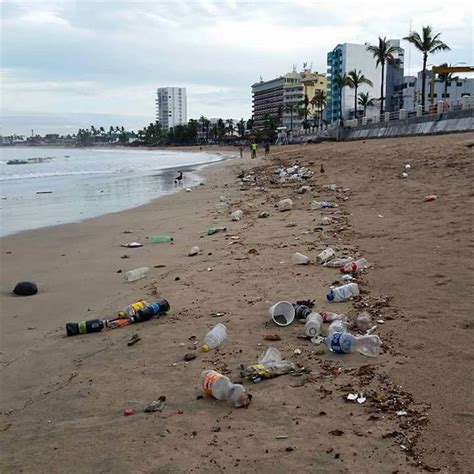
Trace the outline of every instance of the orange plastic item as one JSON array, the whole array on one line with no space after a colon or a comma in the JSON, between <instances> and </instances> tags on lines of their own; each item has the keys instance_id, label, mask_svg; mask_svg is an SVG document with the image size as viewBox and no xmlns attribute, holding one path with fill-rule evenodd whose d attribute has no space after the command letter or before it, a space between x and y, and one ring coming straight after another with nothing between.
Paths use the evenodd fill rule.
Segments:
<instances>
[{"instance_id":1,"label":"orange plastic item","mask_svg":"<svg viewBox=\"0 0 474 474\"><path fill-rule=\"evenodd\" d=\"M219 373L215 371L209 371L205 376L203 381L203 385L202 387L205 394L211 397L213 397L212 388L215 383L218 379L222 377L222 374Z\"/></svg>"},{"instance_id":2,"label":"orange plastic item","mask_svg":"<svg viewBox=\"0 0 474 474\"><path fill-rule=\"evenodd\" d=\"M426 202L433 201L437 199L437 196L433 194L431 195L429 195L425 196L424 201Z\"/></svg>"}]
</instances>

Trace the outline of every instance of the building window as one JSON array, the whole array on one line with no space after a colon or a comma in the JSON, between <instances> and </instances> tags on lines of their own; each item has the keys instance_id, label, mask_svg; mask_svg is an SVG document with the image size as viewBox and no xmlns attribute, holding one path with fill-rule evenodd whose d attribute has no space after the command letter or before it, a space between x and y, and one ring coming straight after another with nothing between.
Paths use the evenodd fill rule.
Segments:
<instances>
[{"instance_id":1,"label":"building window","mask_svg":"<svg viewBox=\"0 0 474 474\"><path fill-rule=\"evenodd\" d=\"M461 82L457 82L456 85L458 87L460 87L464 84Z\"/></svg>"},{"instance_id":2,"label":"building window","mask_svg":"<svg viewBox=\"0 0 474 474\"><path fill-rule=\"evenodd\" d=\"M447 87L451 87L451 81L447 81L446 85L447 83Z\"/></svg>"},{"instance_id":3,"label":"building window","mask_svg":"<svg viewBox=\"0 0 474 474\"><path fill-rule=\"evenodd\" d=\"M450 97L450 95L448 92L445 97L448 98Z\"/></svg>"}]
</instances>

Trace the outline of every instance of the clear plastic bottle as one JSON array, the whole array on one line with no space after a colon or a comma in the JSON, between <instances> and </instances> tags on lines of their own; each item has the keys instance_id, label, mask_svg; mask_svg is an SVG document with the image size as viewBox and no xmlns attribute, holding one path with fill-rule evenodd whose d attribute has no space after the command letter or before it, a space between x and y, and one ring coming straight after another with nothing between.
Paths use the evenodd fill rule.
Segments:
<instances>
[{"instance_id":1,"label":"clear plastic bottle","mask_svg":"<svg viewBox=\"0 0 474 474\"><path fill-rule=\"evenodd\" d=\"M347 264L351 263L354 259L351 257L344 257L340 258L334 258L328 261L323 264L325 267L334 268L339 268L343 267Z\"/></svg>"},{"instance_id":2,"label":"clear plastic bottle","mask_svg":"<svg viewBox=\"0 0 474 474\"><path fill-rule=\"evenodd\" d=\"M371 324L371 319L372 321L370 314L366 312L363 312L358 315L356 320L356 324L358 328L361 332L365 332L369 329Z\"/></svg>"},{"instance_id":3,"label":"clear plastic bottle","mask_svg":"<svg viewBox=\"0 0 474 474\"><path fill-rule=\"evenodd\" d=\"M142 267L129 271L124 274L124 277L127 282L132 282L146 277L146 273L149 271L149 267Z\"/></svg>"},{"instance_id":4,"label":"clear plastic bottle","mask_svg":"<svg viewBox=\"0 0 474 474\"><path fill-rule=\"evenodd\" d=\"M353 262L350 262L346 264L340 268L341 273L357 272L368 267L368 262L364 257Z\"/></svg>"},{"instance_id":5,"label":"clear plastic bottle","mask_svg":"<svg viewBox=\"0 0 474 474\"><path fill-rule=\"evenodd\" d=\"M348 332L347 331L347 321L340 319L339 319L332 321L328 328L328 329L327 333L330 338L332 334L337 332L342 333Z\"/></svg>"},{"instance_id":6,"label":"clear plastic bottle","mask_svg":"<svg viewBox=\"0 0 474 474\"><path fill-rule=\"evenodd\" d=\"M351 298L359 295L360 293L359 286L355 283L350 283L345 285L333 288L327 295L327 300L331 302L342 302L347 301Z\"/></svg>"},{"instance_id":7,"label":"clear plastic bottle","mask_svg":"<svg viewBox=\"0 0 474 474\"><path fill-rule=\"evenodd\" d=\"M375 357L379 356L381 348L381 339L376 335L371 335L355 336L349 333L334 332L327 337L324 341L327 346L332 352L339 353L351 353L358 352L365 356L371 357Z\"/></svg>"},{"instance_id":8,"label":"clear plastic bottle","mask_svg":"<svg viewBox=\"0 0 474 474\"><path fill-rule=\"evenodd\" d=\"M246 388L241 385L232 383L229 378L213 370L206 370L201 373L202 383L202 388L205 394L218 400L227 400L230 404L236 408L249 406L250 398L246 392Z\"/></svg>"},{"instance_id":9,"label":"clear plastic bottle","mask_svg":"<svg viewBox=\"0 0 474 474\"><path fill-rule=\"evenodd\" d=\"M313 312L307 316L305 326L305 332L306 336L313 338L319 336L323 322L321 315L315 312Z\"/></svg>"},{"instance_id":10,"label":"clear plastic bottle","mask_svg":"<svg viewBox=\"0 0 474 474\"><path fill-rule=\"evenodd\" d=\"M227 329L225 325L219 323L210 331L206 335L204 339L203 344L201 348L203 352L207 352L211 349L213 349L217 347L226 339L227 335Z\"/></svg>"}]
</instances>

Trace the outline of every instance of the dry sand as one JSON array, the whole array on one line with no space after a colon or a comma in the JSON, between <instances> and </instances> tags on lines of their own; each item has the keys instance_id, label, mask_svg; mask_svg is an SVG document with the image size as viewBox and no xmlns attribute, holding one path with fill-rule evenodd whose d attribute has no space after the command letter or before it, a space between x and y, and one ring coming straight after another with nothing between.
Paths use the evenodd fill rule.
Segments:
<instances>
[{"instance_id":1,"label":"dry sand","mask_svg":"<svg viewBox=\"0 0 474 474\"><path fill-rule=\"evenodd\" d=\"M77 223L22 233L1 239L1 472L271 472L419 472L423 469L470 473L473 469L469 438L472 434L472 183L472 150L463 145L472 134L274 148L270 160L235 159L205 169L206 184L138 208ZM367 304L375 319L384 319L377 331L384 342L384 354L375 360L356 355L315 354L317 347L299 337L304 331L299 323L280 329L267 320L269 302L314 297L317 309L337 310L353 317ZM215 368L239 380L239 365L254 363L262 350L273 344L287 357L309 371L302 377L285 376L255 384L244 382L254 397L248 409L234 409L223 403L200 397L199 374L203 368ZM324 298L328 286L338 278L338 271L314 265L295 267L289 261L295 250L312 257L328 244L342 253L365 256L374 266L360 278L363 296L353 303L327 304ZM139 298L153 299L158 296L169 299L172 309L167 316L141 324L97 334L65 338L64 323L108 315ZM275 166L293 164L296 160L315 171L312 193L296 195L299 184L272 184ZM218 321L227 324L230 338L218 349L185 363L182 356ZM319 232L313 231L322 216L332 211L309 211L309 202L316 197L337 200L339 223ZM222 194L246 213L242 222L231 222L213 209ZM41 289L38 295L21 299L9 293L16 280L34 279ZM236 174L252 168L265 191L243 190ZM144 265L152 267L149 278L126 285L121 272ZM163 413L142 413L143 406L164 394L168 399ZM175 236L174 244L149 244L146 237L157 233ZM294 199L294 210L280 214L273 205L286 196ZM368 401L360 405L344 401L347 392L363 391ZM319 185L333 182L351 190L345 193L321 192ZM205 230L216 223L228 226L228 232L207 237ZM119 244L134 240L144 241L143 249L123 249ZM186 253L193 244L202 247L202 255L190 258ZM405 163L412 164L408 180L397 178ZM137 331L142 341L128 348L127 339ZM265 334L279 334L281 341L269 343L263 340ZM438 194L437 201L424 203L425 194ZM135 416L123 417L124 408L136 408ZM261 209L272 213L268 219L256 218ZM397 409L407 410L408 416L396 417ZM325 174L320 175L320 163L324 160Z\"/></svg>"}]
</instances>

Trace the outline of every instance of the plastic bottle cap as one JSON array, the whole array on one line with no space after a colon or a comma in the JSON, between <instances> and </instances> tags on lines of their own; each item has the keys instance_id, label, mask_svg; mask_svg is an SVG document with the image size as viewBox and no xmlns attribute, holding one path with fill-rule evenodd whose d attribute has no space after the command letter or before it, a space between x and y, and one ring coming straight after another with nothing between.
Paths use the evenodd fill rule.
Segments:
<instances>
[{"instance_id":1,"label":"plastic bottle cap","mask_svg":"<svg viewBox=\"0 0 474 474\"><path fill-rule=\"evenodd\" d=\"M333 301L334 299L334 295L332 291L330 292L326 295L328 301Z\"/></svg>"},{"instance_id":2,"label":"plastic bottle cap","mask_svg":"<svg viewBox=\"0 0 474 474\"><path fill-rule=\"evenodd\" d=\"M204 344L201 348L202 351L204 352L208 352L209 350L209 346L206 344Z\"/></svg>"}]
</instances>

